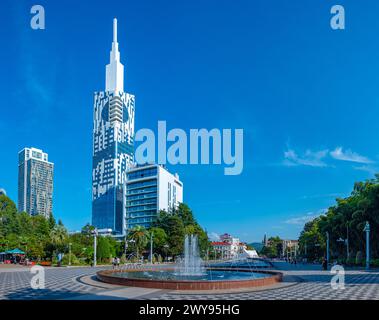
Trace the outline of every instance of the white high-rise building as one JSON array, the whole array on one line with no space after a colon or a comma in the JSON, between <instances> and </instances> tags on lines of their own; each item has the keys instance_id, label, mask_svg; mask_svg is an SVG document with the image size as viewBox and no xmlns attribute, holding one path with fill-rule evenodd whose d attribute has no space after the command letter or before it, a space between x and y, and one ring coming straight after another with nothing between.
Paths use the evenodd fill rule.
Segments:
<instances>
[{"instance_id":1,"label":"white high-rise building","mask_svg":"<svg viewBox=\"0 0 379 320\"><path fill-rule=\"evenodd\" d=\"M171 212L179 206L183 201L183 184L180 180L177 174L174 175L167 171L163 166L155 164L145 164L147 165L137 166L131 169L127 173L127 186L126 190L127 210L127 217L126 221L128 230L138 225L148 227L157 219L157 213L161 210Z\"/></svg>"},{"instance_id":2,"label":"white high-rise building","mask_svg":"<svg viewBox=\"0 0 379 320\"><path fill-rule=\"evenodd\" d=\"M135 99L134 95L124 92L124 67L121 63L117 37L117 20L113 19L113 40L109 63L106 67L105 80L105 91L96 92L94 97L93 142L92 200L92 224L99 229L111 229L114 235L119 235L125 233L125 218L126 214L125 201L125 192L126 172L133 162L134 156L134 131Z\"/></svg>"},{"instance_id":3,"label":"white high-rise building","mask_svg":"<svg viewBox=\"0 0 379 320\"><path fill-rule=\"evenodd\" d=\"M18 177L18 210L27 212L31 215L41 214L48 218L52 213L53 183L53 172L54 164L48 161L48 154L39 149L33 148L25 148L19 152Z\"/></svg>"}]
</instances>

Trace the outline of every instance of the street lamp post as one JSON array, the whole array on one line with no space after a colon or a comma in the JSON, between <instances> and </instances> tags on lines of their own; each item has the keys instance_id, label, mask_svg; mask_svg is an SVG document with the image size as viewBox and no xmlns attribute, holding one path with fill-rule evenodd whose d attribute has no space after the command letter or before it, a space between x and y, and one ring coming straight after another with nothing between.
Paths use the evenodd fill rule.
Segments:
<instances>
[{"instance_id":1,"label":"street lamp post","mask_svg":"<svg viewBox=\"0 0 379 320\"><path fill-rule=\"evenodd\" d=\"M369 270L370 266L370 245L369 241L370 233L370 226L368 221L366 221L366 226L365 224L364 230L366 233L366 270Z\"/></svg>"},{"instance_id":2,"label":"street lamp post","mask_svg":"<svg viewBox=\"0 0 379 320\"><path fill-rule=\"evenodd\" d=\"M150 262L152 265L153 261L153 234L151 231L150 240Z\"/></svg>"},{"instance_id":3,"label":"street lamp post","mask_svg":"<svg viewBox=\"0 0 379 320\"><path fill-rule=\"evenodd\" d=\"M327 230L326 234L327 242L327 246L326 250L327 248L326 257L327 263L329 263L329 244L330 240L329 233Z\"/></svg>"},{"instance_id":4,"label":"street lamp post","mask_svg":"<svg viewBox=\"0 0 379 320\"><path fill-rule=\"evenodd\" d=\"M94 235L94 255L93 260L94 258L93 266L96 267L97 263L97 251L96 253L97 247L97 238L95 233Z\"/></svg>"},{"instance_id":5,"label":"street lamp post","mask_svg":"<svg viewBox=\"0 0 379 320\"><path fill-rule=\"evenodd\" d=\"M126 256L126 252L128 248L128 240L127 239L128 235L129 234L125 233L125 241L124 248L125 258Z\"/></svg>"},{"instance_id":6,"label":"street lamp post","mask_svg":"<svg viewBox=\"0 0 379 320\"><path fill-rule=\"evenodd\" d=\"M71 266L71 249L72 243L69 243L69 266Z\"/></svg>"},{"instance_id":7,"label":"street lamp post","mask_svg":"<svg viewBox=\"0 0 379 320\"><path fill-rule=\"evenodd\" d=\"M96 227L91 233L93 234L94 238L94 253L93 260L94 258L93 267L96 267L97 263L97 251L96 253L97 247L97 241L98 231Z\"/></svg>"},{"instance_id":8,"label":"street lamp post","mask_svg":"<svg viewBox=\"0 0 379 320\"><path fill-rule=\"evenodd\" d=\"M349 247L349 228L347 224L346 237L346 244L347 256L347 260L351 259L350 258Z\"/></svg>"},{"instance_id":9,"label":"street lamp post","mask_svg":"<svg viewBox=\"0 0 379 320\"><path fill-rule=\"evenodd\" d=\"M337 238L337 242L340 242L344 244L345 246L346 244L346 252L347 250L346 255L346 263L348 263L349 255L348 239L342 239L341 236L338 240Z\"/></svg>"}]
</instances>

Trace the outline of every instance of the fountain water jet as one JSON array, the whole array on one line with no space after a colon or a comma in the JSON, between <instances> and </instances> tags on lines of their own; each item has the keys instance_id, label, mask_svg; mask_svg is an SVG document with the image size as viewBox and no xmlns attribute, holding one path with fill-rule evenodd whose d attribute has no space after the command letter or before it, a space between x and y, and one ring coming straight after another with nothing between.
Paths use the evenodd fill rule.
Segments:
<instances>
[{"instance_id":1,"label":"fountain water jet","mask_svg":"<svg viewBox=\"0 0 379 320\"><path fill-rule=\"evenodd\" d=\"M199 252L198 243L198 239L197 235L186 235L184 245L184 257L178 260L175 270L175 273L182 276L200 276L205 274L206 270L203 264L203 261L200 256Z\"/></svg>"}]
</instances>

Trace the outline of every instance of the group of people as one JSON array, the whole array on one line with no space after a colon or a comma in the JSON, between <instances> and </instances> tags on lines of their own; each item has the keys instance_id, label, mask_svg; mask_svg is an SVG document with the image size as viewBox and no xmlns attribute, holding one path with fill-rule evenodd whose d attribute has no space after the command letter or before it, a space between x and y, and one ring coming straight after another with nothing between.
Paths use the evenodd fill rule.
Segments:
<instances>
[{"instance_id":1,"label":"group of people","mask_svg":"<svg viewBox=\"0 0 379 320\"><path fill-rule=\"evenodd\" d=\"M285 258L285 261L288 263L292 264L297 265L297 259L293 257L288 257L290 258Z\"/></svg>"},{"instance_id":2,"label":"group of people","mask_svg":"<svg viewBox=\"0 0 379 320\"><path fill-rule=\"evenodd\" d=\"M296 266L297 264L297 259L292 257L291 257L283 259L286 261L286 262ZM324 271L328 270L328 262L326 258L324 257L322 260L321 266ZM299 261L305 264L307 263L307 259L305 258Z\"/></svg>"},{"instance_id":3,"label":"group of people","mask_svg":"<svg viewBox=\"0 0 379 320\"><path fill-rule=\"evenodd\" d=\"M116 257L115 256L112 260L113 269L118 268L120 265L120 258Z\"/></svg>"}]
</instances>

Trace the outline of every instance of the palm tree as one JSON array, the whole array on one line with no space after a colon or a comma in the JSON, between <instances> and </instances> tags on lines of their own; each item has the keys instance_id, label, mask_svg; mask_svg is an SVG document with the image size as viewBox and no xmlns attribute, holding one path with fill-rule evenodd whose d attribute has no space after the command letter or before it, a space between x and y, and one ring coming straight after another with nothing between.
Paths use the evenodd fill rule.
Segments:
<instances>
[{"instance_id":1,"label":"palm tree","mask_svg":"<svg viewBox=\"0 0 379 320\"><path fill-rule=\"evenodd\" d=\"M146 246L148 242L148 234L147 230L143 227L139 226L135 226L132 230L129 231L128 238L129 240L133 241L136 248L137 259L139 259L139 253L140 249L142 251Z\"/></svg>"},{"instance_id":2,"label":"palm tree","mask_svg":"<svg viewBox=\"0 0 379 320\"><path fill-rule=\"evenodd\" d=\"M50 235L50 237L53 244L57 246L64 244L66 240L67 236L67 230L61 225L57 225L51 230Z\"/></svg>"},{"instance_id":3,"label":"palm tree","mask_svg":"<svg viewBox=\"0 0 379 320\"><path fill-rule=\"evenodd\" d=\"M67 237L67 230L63 227L65 226L61 225L57 224L50 232L50 237L51 241L55 248L54 252L56 252L60 246L61 247L66 241Z\"/></svg>"}]
</instances>

